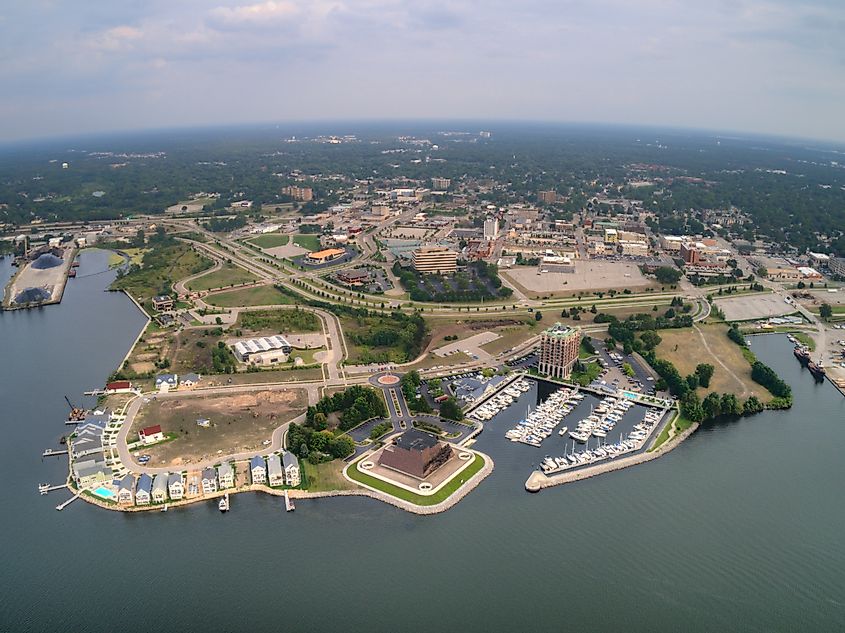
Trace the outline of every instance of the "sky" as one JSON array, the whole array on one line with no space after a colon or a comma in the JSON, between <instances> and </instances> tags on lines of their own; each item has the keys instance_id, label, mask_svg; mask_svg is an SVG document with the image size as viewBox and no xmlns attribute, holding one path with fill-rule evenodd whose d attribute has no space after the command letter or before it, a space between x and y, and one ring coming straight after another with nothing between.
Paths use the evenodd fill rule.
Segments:
<instances>
[{"instance_id":1,"label":"sky","mask_svg":"<svg viewBox=\"0 0 845 633\"><path fill-rule=\"evenodd\" d=\"M656 125L845 141L845 0L270 0L259 2L215 0L6 0L0 8L0 141L138 129L286 121L414 119L523 120Z\"/></svg>"}]
</instances>

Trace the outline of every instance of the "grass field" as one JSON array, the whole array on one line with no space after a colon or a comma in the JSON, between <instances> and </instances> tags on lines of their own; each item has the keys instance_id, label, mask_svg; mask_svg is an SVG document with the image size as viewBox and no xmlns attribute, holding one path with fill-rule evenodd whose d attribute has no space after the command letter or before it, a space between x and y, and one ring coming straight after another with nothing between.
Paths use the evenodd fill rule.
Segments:
<instances>
[{"instance_id":1,"label":"grass field","mask_svg":"<svg viewBox=\"0 0 845 633\"><path fill-rule=\"evenodd\" d=\"M319 236L314 234L297 234L293 236L293 241L296 245L306 249L309 251L317 251L321 248Z\"/></svg>"},{"instance_id":2,"label":"grass field","mask_svg":"<svg viewBox=\"0 0 845 633\"><path fill-rule=\"evenodd\" d=\"M281 292L271 285L265 285L239 289L209 295L204 298L205 302L211 305L222 307L254 306L269 305L285 305L294 303L294 299L288 295Z\"/></svg>"},{"instance_id":3,"label":"grass field","mask_svg":"<svg viewBox=\"0 0 845 633\"><path fill-rule=\"evenodd\" d=\"M359 460L353 463L346 472L350 478L397 498L421 506L428 506L435 505L445 500L450 496L465 482L484 467L484 458L480 455L476 455L474 461L464 470L457 474L442 488L432 495L428 496L419 495L361 472L357 467Z\"/></svg>"},{"instance_id":4,"label":"grass field","mask_svg":"<svg viewBox=\"0 0 845 633\"><path fill-rule=\"evenodd\" d=\"M212 288L218 288L256 281L257 279L253 274L241 268L229 263L226 263L218 270L202 276L188 283L187 286L189 290L194 291L208 290Z\"/></svg>"},{"instance_id":5,"label":"grass field","mask_svg":"<svg viewBox=\"0 0 845 633\"><path fill-rule=\"evenodd\" d=\"M279 310L260 310L240 313L236 327L255 332L294 332L301 333L322 331L322 325L318 316L311 311L296 309L283 309Z\"/></svg>"},{"instance_id":6,"label":"grass field","mask_svg":"<svg viewBox=\"0 0 845 633\"><path fill-rule=\"evenodd\" d=\"M304 459L303 464L305 474L308 484L308 490L314 492L320 492L336 490L344 490L355 489L357 486L343 477L342 472L345 463L341 460L334 460L330 462L318 464L313 464Z\"/></svg>"},{"instance_id":7,"label":"grass field","mask_svg":"<svg viewBox=\"0 0 845 633\"><path fill-rule=\"evenodd\" d=\"M289 236L276 233L268 233L251 238L246 241L262 249L287 245L289 241Z\"/></svg>"},{"instance_id":8,"label":"grass field","mask_svg":"<svg viewBox=\"0 0 845 633\"><path fill-rule=\"evenodd\" d=\"M212 267L211 261L193 251L189 245L176 242L163 245L157 244L144 254L142 267L117 278L112 284L111 288L126 290L141 303L149 303L149 299L156 295L169 292L174 282Z\"/></svg>"},{"instance_id":9,"label":"grass field","mask_svg":"<svg viewBox=\"0 0 845 633\"><path fill-rule=\"evenodd\" d=\"M698 363L710 363L715 369L709 388L698 388L698 394L703 397L707 392L733 393L742 398L754 395L764 402L771 398L771 393L751 379L751 369L739 346L732 342L726 335L728 327L722 323L721 324L699 325L692 329L686 328L658 331L662 341L656 351L658 357L671 361L683 376L693 373Z\"/></svg>"},{"instance_id":10,"label":"grass field","mask_svg":"<svg viewBox=\"0 0 845 633\"><path fill-rule=\"evenodd\" d=\"M128 256L130 261L129 264L141 265L143 256L147 251L149 249L133 248L125 248L120 251ZM116 252L111 251L109 255L109 267L113 267L122 265L126 259Z\"/></svg>"},{"instance_id":11,"label":"grass field","mask_svg":"<svg viewBox=\"0 0 845 633\"><path fill-rule=\"evenodd\" d=\"M166 434L174 433L177 437L172 441L142 449L152 457L151 463L157 465L180 466L220 455L260 449L278 426L304 412L307 402L306 393L300 389L287 389L226 395L176 398L162 398L147 402L133 422L129 437L136 437L139 429L152 423L160 424ZM210 420L209 428L200 427L196 421L202 418Z\"/></svg>"}]
</instances>

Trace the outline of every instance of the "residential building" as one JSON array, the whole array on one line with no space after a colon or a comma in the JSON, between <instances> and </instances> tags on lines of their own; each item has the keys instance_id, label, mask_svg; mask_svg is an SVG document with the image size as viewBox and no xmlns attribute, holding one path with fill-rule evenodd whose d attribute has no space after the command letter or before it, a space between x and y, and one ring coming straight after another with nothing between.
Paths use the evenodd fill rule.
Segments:
<instances>
[{"instance_id":1,"label":"residential building","mask_svg":"<svg viewBox=\"0 0 845 633\"><path fill-rule=\"evenodd\" d=\"M154 478L151 495L152 503L163 503L167 500L168 486L168 473L157 473Z\"/></svg>"},{"instance_id":2,"label":"residential building","mask_svg":"<svg viewBox=\"0 0 845 633\"><path fill-rule=\"evenodd\" d=\"M839 257L835 257L830 259L829 264L829 270L834 276L845 277L845 257L841 258Z\"/></svg>"},{"instance_id":3,"label":"residential building","mask_svg":"<svg viewBox=\"0 0 845 633\"><path fill-rule=\"evenodd\" d=\"M69 442L69 454L72 460L77 460L81 458L103 452L102 436L103 428L92 425L86 425L86 427L77 431L75 437L71 438Z\"/></svg>"},{"instance_id":4,"label":"residential building","mask_svg":"<svg viewBox=\"0 0 845 633\"><path fill-rule=\"evenodd\" d=\"M141 429L138 434L140 441L145 444L152 444L156 442L164 440L165 436L160 425L155 425Z\"/></svg>"},{"instance_id":5,"label":"residential building","mask_svg":"<svg viewBox=\"0 0 845 633\"><path fill-rule=\"evenodd\" d=\"M295 487L300 485L301 481L299 462L297 458L293 453L286 451L282 456L282 464L285 476L285 483L289 486Z\"/></svg>"},{"instance_id":6,"label":"residential building","mask_svg":"<svg viewBox=\"0 0 845 633\"><path fill-rule=\"evenodd\" d=\"M290 343L282 336L277 336L264 337L237 341L232 347L235 356L242 362L257 365L269 365L286 361L293 349Z\"/></svg>"},{"instance_id":7,"label":"residential building","mask_svg":"<svg viewBox=\"0 0 845 633\"><path fill-rule=\"evenodd\" d=\"M457 253L445 247L435 246L425 246L413 251L412 256L412 262L414 269L421 273L448 273L457 271Z\"/></svg>"},{"instance_id":8,"label":"residential building","mask_svg":"<svg viewBox=\"0 0 845 633\"><path fill-rule=\"evenodd\" d=\"M491 217L486 219L484 223L483 233L485 240L495 240L498 238L499 230L499 222L497 217Z\"/></svg>"},{"instance_id":9,"label":"residential building","mask_svg":"<svg viewBox=\"0 0 845 633\"><path fill-rule=\"evenodd\" d=\"M616 228L604 228L604 236L603 240L605 244L617 244L619 241L619 237L618 232Z\"/></svg>"},{"instance_id":10,"label":"residential building","mask_svg":"<svg viewBox=\"0 0 845 633\"><path fill-rule=\"evenodd\" d=\"M451 458L452 451L451 446L432 435L417 429L408 429L391 443L384 447L379 458L379 464L386 467L420 479L425 478Z\"/></svg>"},{"instance_id":11,"label":"residential building","mask_svg":"<svg viewBox=\"0 0 845 633\"><path fill-rule=\"evenodd\" d=\"M185 490L181 473L171 473L168 478L168 487L169 495L172 500L180 500L183 498Z\"/></svg>"},{"instance_id":12,"label":"residential building","mask_svg":"<svg viewBox=\"0 0 845 633\"><path fill-rule=\"evenodd\" d=\"M235 474L233 466L228 462L224 462L218 466L218 471L219 489L226 489L234 487L235 479Z\"/></svg>"},{"instance_id":13,"label":"residential building","mask_svg":"<svg viewBox=\"0 0 845 633\"><path fill-rule=\"evenodd\" d=\"M156 388L160 391L166 392L171 389L175 389L178 385L178 375L174 374L163 374L156 377L155 382Z\"/></svg>"},{"instance_id":14,"label":"residential building","mask_svg":"<svg viewBox=\"0 0 845 633\"><path fill-rule=\"evenodd\" d=\"M159 311L163 311L172 310L174 306L174 301L172 297L164 295L153 297L152 302L154 310Z\"/></svg>"},{"instance_id":15,"label":"residential building","mask_svg":"<svg viewBox=\"0 0 845 633\"><path fill-rule=\"evenodd\" d=\"M570 376L575 363L578 359L582 334L580 328L570 327L558 323L545 330L541 335L538 368L539 372L556 378L564 379Z\"/></svg>"},{"instance_id":16,"label":"residential building","mask_svg":"<svg viewBox=\"0 0 845 633\"><path fill-rule=\"evenodd\" d=\"M253 484L265 484L267 481L267 472L264 458L260 456L255 456L250 461L250 467L251 479Z\"/></svg>"},{"instance_id":17,"label":"residential building","mask_svg":"<svg viewBox=\"0 0 845 633\"><path fill-rule=\"evenodd\" d=\"M202 470L201 483L202 490L204 494L210 494L218 491L217 475L217 471L212 467L207 467Z\"/></svg>"},{"instance_id":18,"label":"residential building","mask_svg":"<svg viewBox=\"0 0 845 633\"><path fill-rule=\"evenodd\" d=\"M343 249L335 248L330 248L319 251L311 252L305 256L305 262L314 265L321 265L337 259L343 256L347 252Z\"/></svg>"},{"instance_id":19,"label":"residential building","mask_svg":"<svg viewBox=\"0 0 845 633\"><path fill-rule=\"evenodd\" d=\"M267 459L267 465L268 481L270 486L282 486L285 482L284 471L282 467L281 458L276 454L272 454Z\"/></svg>"},{"instance_id":20,"label":"residential building","mask_svg":"<svg viewBox=\"0 0 845 633\"><path fill-rule=\"evenodd\" d=\"M144 473L139 478L136 486L135 501L136 505L149 505L151 501L152 485L152 479L149 474Z\"/></svg>"},{"instance_id":21,"label":"residential building","mask_svg":"<svg viewBox=\"0 0 845 633\"><path fill-rule=\"evenodd\" d=\"M547 190L545 191L539 191L538 196L539 202L546 204L551 204L557 201L557 195L555 191L551 190Z\"/></svg>"},{"instance_id":22,"label":"residential building","mask_svg":"<svg viewBox=\"0 0 845 633\"><path fill-rule=\"evenodd\" d=\"M436 177L432 177L432 189L437 190L443 191L448 189L452 181L448 178Z\"/></svg>"},{"instance_id":23,"label":"residential building","mask_svg":"<svg viewBox=\"0 0 845 633\"><path fill-rule=\"evenodd\" d=\"M313 200L313 192L311 187L301 187L293 185L282 188L282 194L289 196L295 200L305 202Z\"/></svg>"},{"instance_id":24,"label":"residential building","mask_svg":"<svg viewBox=\"0 0 845 633\"><path fill-rule=\"evenodd\" d=\"M190 373L183 376L180 381L181 385L186 387L191 388L197 385L201 381L201 376L195 373Z\"/></svg>"},{"instance_id":25,"label":"residential building","mask_svg":"<svg viewBox=\"0 0 845 633\"><path fill-rule=\"evenodd\" d=\"M117 499L119 504L132 504L133 500L135 485L135 479L133 474L129 473L122 478L118 487Z\"/></svg>"}]
</instances>

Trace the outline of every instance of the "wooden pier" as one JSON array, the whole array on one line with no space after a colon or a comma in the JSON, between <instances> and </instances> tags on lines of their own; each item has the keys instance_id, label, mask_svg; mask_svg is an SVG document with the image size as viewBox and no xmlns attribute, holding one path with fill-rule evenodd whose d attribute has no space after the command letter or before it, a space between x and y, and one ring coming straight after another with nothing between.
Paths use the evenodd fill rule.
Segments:
<instances>
[{"instance_id":1,"label":"wooden pier","mask_svg":"<svg viewBox=\"0 0 845 633\"><path fill-rule=\"evenodd\" d=\"M288 490L284 490L285 507L287 512L295 510L295 506L292 500L289 495Z\"/></svg>"},{"instance_id":2,"label":"wooden pier","mask_svg":"<svg viewBox=\"0 0 845 633\"><path fill-rule=\"evenodd\" d=\"M41 495L46 495L48 492L68 487L66 483L58 485L52 485L45 483L38 485L38 490Z\"/></svg>"},{"instance_id":3,"label":"wooden pier","mask_svg":"<svg viewBox=\"0 0 845 633\"><path fill-rule=\"evenodd\" d=\"M61 511L71 503L77 499L83 494L84 490L80 490L70 498L62 503L56 506L56 511Z\"/></svg>"},{"instance_id":4,"label":"wooden pier","mask_svg":"<svg viewBox=\"0 0 845 633\"><path fill-rule=\"evenodd\" d=\"M68 449L62 450L54 450L48 448L42 453L42 457L53 456L68 454Z\"/></svg>"}]
</instances>

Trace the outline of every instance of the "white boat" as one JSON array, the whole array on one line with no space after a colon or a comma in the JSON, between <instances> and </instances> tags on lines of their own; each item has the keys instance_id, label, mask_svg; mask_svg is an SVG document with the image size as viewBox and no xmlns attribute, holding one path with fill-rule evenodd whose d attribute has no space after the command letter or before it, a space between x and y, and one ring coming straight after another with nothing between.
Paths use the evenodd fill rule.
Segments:
<instances>
[{"instance_id":1,"label":"white boat","mask_svg":"<svg viewBox=\"0 0 845 633\"><path fill-rule=\"evenodd\" d=\"M223 514L229 510L229 493L226 493L220 500L218 504L219 509Z\"/></svg>"},{"instance_id":2,"label":"white boat","mask_svg":"<svg viewBox=\"0 0 845 633\"><path fill-rule=\"evenodd\" d=\"M160 511L163 512L167 512L168 510L168 505L166 502L163 507L162 507Z\"/></svg>"}]
</instances>

